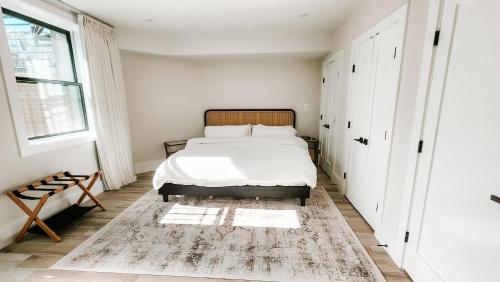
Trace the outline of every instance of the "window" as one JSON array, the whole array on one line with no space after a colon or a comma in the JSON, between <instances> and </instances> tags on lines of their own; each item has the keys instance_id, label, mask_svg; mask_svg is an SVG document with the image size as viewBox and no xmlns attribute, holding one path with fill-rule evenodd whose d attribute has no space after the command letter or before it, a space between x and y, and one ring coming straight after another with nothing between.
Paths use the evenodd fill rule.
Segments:
<instances>
[{"instance_id":1,"label":"window","mask_svg":"<svg viewBox=\"0 0 500 282\"><path fill-rule=\"evenodd\" d=\"M24 122L25 134L28 140L34 140L66 134L79 132L88 130L88 124L82 87L78 81L73 52L70 32L65 30L31 18L7 9L2 9L8 47L10 51L12 65L16 79L17 90L16 97L19 102Z\"/></svg>"}]
</instances>

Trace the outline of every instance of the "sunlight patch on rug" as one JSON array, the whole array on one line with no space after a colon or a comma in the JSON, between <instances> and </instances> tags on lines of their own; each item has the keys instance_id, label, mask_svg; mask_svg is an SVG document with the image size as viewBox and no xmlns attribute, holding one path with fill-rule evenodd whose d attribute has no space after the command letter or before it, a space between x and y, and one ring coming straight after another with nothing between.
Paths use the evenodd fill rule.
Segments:
<instances>
[{"instance_id":1,"label":"sunlight patch on rug","mask_svg":"<svg viewBox=\"0 0 500 282\"><path fill-rule=\"evenodd\" d=\"M220 208L216 208L198 207L175 204L161 220L160 223L165 224L192 224L207 225L211 225L215 224L217 220L220 215Z\"/></svg>"},{"instance_id":2,"label":"sunlight patch on rug","mask_svg":"<svg viewBox=\"0 0 500 282\"><path fill-rule=\"evenodd\" d=\"M298 218L296 210L277 210L255 209L250 209L236 208L232 224L233 226L252 227L259 227L282 228L294 228L292 229L300 228L300 224Z\"/></svg>"}]
</instances>

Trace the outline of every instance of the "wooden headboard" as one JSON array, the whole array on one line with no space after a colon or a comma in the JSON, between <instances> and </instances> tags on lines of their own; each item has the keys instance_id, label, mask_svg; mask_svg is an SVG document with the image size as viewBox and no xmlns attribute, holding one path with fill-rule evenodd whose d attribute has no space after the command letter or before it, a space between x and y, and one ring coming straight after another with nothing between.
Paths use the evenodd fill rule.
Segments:
<instances>
[{"instance_id":1,"label":"wooden headboard","mask_svg":"<svg viewBox=\"0 0 500 282\"><path fill-rule=\"evenodd\" d=\"M272 126L278 126L289 125L295 127L295 112L291 109L210 109L204 112L205 126L234 125L242 125L249 124L253 125L260 124Z\"/></svg>"}]
</instances>

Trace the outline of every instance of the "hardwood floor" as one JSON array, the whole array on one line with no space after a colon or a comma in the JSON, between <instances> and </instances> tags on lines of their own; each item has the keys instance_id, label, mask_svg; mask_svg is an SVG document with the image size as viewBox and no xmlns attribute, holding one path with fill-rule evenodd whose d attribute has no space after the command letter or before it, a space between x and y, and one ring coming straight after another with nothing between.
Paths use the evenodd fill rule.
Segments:
<instances>
[{"instance_id":1,"label":"hardwood floor","mask_svg":"<svg viewBox=\"0 0 500 282\"><path fill-rule=\"evenodd\" d=\"M405 271L397 267L383 247L377 246L379 242L375 239L373 230L363 218L360 214L352 205L347 198L338 191L335 184L330 184L330 181L327 175L320 168L318 171L318 185L323 185L343 216L362 244L381 271L387 281L412 281Z\"/></svg>"},{"instance_id":2,"label":"hardwood floor","mask_svg":"<svg viewBox=\"0 0 500 282\"><path fill-rule=\"evenodd\" d=\"M0 251L0 281L119 281L135 281L139 282L154 281L228 281L224 279L195 278L109 273L85 272L52 270L48 269L57 261L102 227L145 193L151 189L152 172L138 175L138 181L117 191L112 191L103 193L97 197L105 206L107 210L103 212L96 208L80 219L71 223L67 228L58 232L63 240L61 243L53 243L47 236L32 234L27 235L23 242L11 244ZM397 267L382 247L377 247L378 243L373 235L373 231L345 197L338 192L335 184L330 184L329 178L322 170L318 170L318 185L323 185L367 251L388 281L412 281L405 272Z\"/></svg>"}]
</instances>

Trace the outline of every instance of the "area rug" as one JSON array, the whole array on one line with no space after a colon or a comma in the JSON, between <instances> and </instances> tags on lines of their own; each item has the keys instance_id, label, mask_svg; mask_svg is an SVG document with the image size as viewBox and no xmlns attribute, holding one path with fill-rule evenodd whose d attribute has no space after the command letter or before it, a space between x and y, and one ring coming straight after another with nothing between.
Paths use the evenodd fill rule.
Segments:
<instances>
[{"instance_id":1,"label":"area rug","mask_svg":"<svg viewBox=\"0 0 500 282\"><path fill-rule=\"evenodd\" d=\"M305 207L300 207L297 199L238 199L218 198L210 199L193 197L176 198L166 204L155 191L150 191L101 229L54 265L51 269L198 277L255 280L266 281L384 281L383 276L356 237L325 190L321 186L314 189Z\"/></svg>"}]
</instances>

